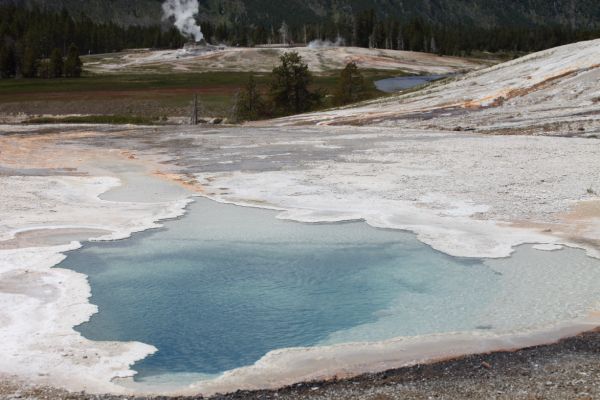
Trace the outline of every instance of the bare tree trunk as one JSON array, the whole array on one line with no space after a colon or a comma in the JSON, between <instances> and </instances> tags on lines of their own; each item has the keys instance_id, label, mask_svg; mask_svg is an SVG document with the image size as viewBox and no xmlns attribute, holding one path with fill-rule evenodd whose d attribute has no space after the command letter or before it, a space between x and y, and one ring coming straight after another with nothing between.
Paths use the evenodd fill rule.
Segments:
<instances>
[{"instance_id":1,"label":"bare tree trunk","mask_svg":"<svg viewBox=\"0 0 600 400\"><path fill-rule=\"evenodd\" d=\"M191 112L190 124L193 125L197 125L198 121L198 115L197 98L197 94L194 94L193 99L192 114Z\"/></svg>"}]
</instances>

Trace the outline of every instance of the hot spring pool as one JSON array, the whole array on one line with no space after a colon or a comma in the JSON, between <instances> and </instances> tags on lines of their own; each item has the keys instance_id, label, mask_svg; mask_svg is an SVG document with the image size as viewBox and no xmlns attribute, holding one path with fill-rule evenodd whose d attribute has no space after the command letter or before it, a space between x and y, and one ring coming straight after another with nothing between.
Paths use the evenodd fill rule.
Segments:
<instances>
[{"instance_id":1,"label":"hot spring pool","mask_svg":"<svg viewBox=\"0 0 600 400\"><path fill-rule=\"evenodd\" d=\"M145 232L125 241L90 243L71 253L60 266L88 275L92 290L92 303L99 306L99 313L77 328L85 337L94 340L138 341L154 345L160 351L134 365L139 381L158 380L165 376L193 374L210 376L253 363L272 349L362 341L377 341L399 336L478 330L502 332L539 326L580 316L597 305L600 298L600 261L586 257L582 251L567 249L556 252L537 251L528 246L520 248L512 258L499 260L461 259L442 254L421 243L410 233L375 229L361 222L334 224L303 224L275 219L276 212L220 204L202 198L191 205L185 218L167 222L163 229Z\"/></svg>"}]
</instances>

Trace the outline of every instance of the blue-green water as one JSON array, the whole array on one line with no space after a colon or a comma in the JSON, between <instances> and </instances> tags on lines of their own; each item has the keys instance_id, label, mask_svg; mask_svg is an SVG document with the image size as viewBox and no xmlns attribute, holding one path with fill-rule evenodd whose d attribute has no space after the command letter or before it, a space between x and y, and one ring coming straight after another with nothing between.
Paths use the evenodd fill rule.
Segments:
<instances>
[{"instance_id":1,"label":"blue-green water","mask_svg":"<svg viewBox=\"0 0 600 400\"><path fill-rule=\"evenodd\" d=\"M374 229L363 223L327 224L306 224L277 220L274 212L219 204L205 199L192 204L185 218L165 223L165 228L136 235L131 239L117 242L88 244L81 249L70 253L62 266L88 275L92 289L92 303L99 305L99 313L78 329L88 338L95 340L139 341L156 346L160 351L135 365L141 379L162 374L187 373L214 374L253 363L272 349L351 341L378 340L399 336L470 329L477 329L476 311L488 305L500 277L481 262L450 257L432 250L407 233Z\"/></svg>"}]
</instances>

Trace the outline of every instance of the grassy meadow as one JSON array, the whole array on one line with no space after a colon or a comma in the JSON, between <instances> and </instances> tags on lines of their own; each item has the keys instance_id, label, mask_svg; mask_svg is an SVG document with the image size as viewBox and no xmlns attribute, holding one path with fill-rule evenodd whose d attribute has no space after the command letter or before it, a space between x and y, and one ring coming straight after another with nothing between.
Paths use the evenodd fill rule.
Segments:
<instances>
[{"instance_id":1,"label":"grassy meadow","mask_svg":"<svg viewBox=\"0 0 600 400\"><path fill-rule=\"evenodd\" d=\"M184 117L189 115L192 96L197 93L199 101L199 115L203 117L229 117L235 93L246 84L250 75L254 75L261 91L266 92L269 86L269 74L253 74L249 72L221 72L187 73L179 73L86 75L75 79L34 79L0 80L0 113L5 115L24 113L28 115L63 115L76 114L93 115L92 119L71 118L60 122L94 122L128 121L135 123L162 122L168 117ZM363 70L362 72L369 87L371 97L384 96L374 86L373 81L394 76L403 75L402 71ZM323 89L329 93L334 93L340 71L332 71L325 74L315 75L313 87ZM55 118L31 120L42 122L58 122Z\"/></svg>"}]
</instances>

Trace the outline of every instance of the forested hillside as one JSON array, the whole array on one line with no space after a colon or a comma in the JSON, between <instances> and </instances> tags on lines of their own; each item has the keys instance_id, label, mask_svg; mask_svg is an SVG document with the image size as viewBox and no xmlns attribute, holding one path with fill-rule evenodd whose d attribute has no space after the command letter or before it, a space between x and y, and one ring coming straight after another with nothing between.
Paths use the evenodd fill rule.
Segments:
<instances>
[{"instance_id":1,"label":"forested hillside","mask_svg":"<svg viewBox=\"0 0 600 400\"><path fill-rule=\"evenodd\" d=\"M106 23L110 22L121 26L138 25L145 26L156 25L160 22L161 16L161 6L162 0L0 0L0 5L15 5L24 8L31 9L36 8L49 11L60 12L64 9L68 10L73 16L81 16L82 14L87 16L97 23Z\"/></svg>"},{"instance_id":2,"label":"forested hillside","mask_svg":"<svg viewBox=\"0 0 600 400\"><path fill-rule=\"evenodd\" d=\"M81 54L111 52L134 47L180 47L186 41L174 27L166 28L159 25L140 26L132 25L127 27L111 23L98 22L87 15L80 15L75 18L64 9L60 12L25 8L12 5L0 6L0 78L22 77L35 77L48 74L42 73L42 61L50 58L52 53L57 57L66 55L69 48L74 45Z\"/></svg>"},{"instance_id":3,"label":"forested hillside","mask_svg":"<svg viewBox=\"0 0 600 400\"><path fill-rule=\"evenodd\" d=\"M217 24L222 22L247 24L252 23L277 26L284 20L291 24L313 23L322 20L350 17L358 12L374 9L379 17L390 17L404 22L417 18L431 24L463 24L486 28L501 26L560 25L571 28L584 29L600 27L600 3L596 0L383 0L286 0L282 1L262 0L199 0L201 11L201 19ZM111 22L121 25L154 25L160 23L162 0L0 0L0 4L14 3L21 6L45 8L49 10L60 11L66 7L74 16L83 13L98 22Z\"/></svg>"},{"instance_id":4,"label":"forested hillside","mask_svg":"<svg viewBox=\"0 0 600 400\"><path fill-rule=\"evenodd\" d=\"M595 0L492 0L289 0L276 2L269 0L200 0L200 12L197 18L208 41L233 46L250 46L272 43L308 43L316 39L335 41L354 46L432 52L447 55L468 55L476 51L520 53L535 51L572 42L600 37L600 1ZM55 48L64 53L74 43L82 54L109 52L138 47L171 48L181 47L186 40L169 22L162 19L161 0L0 0L0 73L1 77L36 76L35 60L46 59Z\"/></svg>"}]
</instances>

